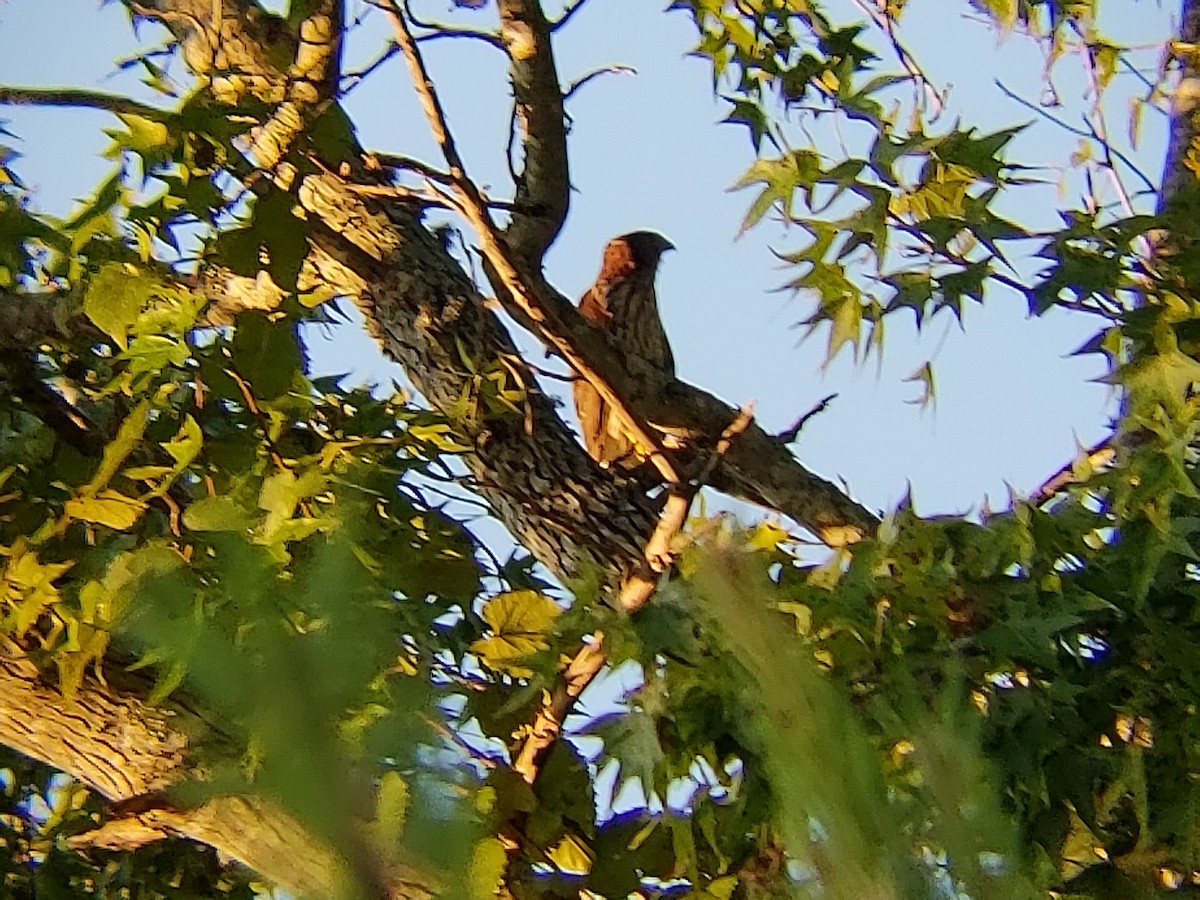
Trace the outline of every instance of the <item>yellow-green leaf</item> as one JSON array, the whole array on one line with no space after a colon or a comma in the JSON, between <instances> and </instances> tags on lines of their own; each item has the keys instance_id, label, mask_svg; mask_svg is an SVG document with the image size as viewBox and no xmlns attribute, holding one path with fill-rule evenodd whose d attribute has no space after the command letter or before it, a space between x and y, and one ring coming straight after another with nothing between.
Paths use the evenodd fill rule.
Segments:
<instances>
[{"instance_id":1,"label":"yellow-green leaf","mask_svg":"<svg viewBox=\"0 0 1200 900\"><path fill-rule=\"evenodd\" d=\"M247 528L251 523L251 518L243 507L227 496L216 496L203 498L190 504L183 513L183 523L186 528L195 531L237 531Z\"/></svg>"},{"instance_id":2,"label":"yellow-green leaf","mask_svg":"<svg viewBox=\"0 0 1200 900\"><path fill-rule=\"evenodd\" d=\"M402 836L409 800L408 786L400 774L394 771L387 771L381 778L377 793L375 817L372 826L377 843L385 853L398 847Z\"/></svg>"},{"instance_id":3,"label":"yellow-green leaf","mask_svg":"<svg viewBox=\"0 0 1200 900\"><path fill-rule=\"evenodd\" d=\"M488 900L498 895L507 866L507 855L500 839L489 837L477 842L473 852L469 872L469 887L471 900Z\"/></svg>"},{"instance_id":4,"label":"yellow-green leaf","mask_svg":"<svg viewBox=\"0 0 1200 900\"><path fill-rule=\"evenodd\" d=\"M147 508L145 503L135 498L128 497L110 489L106 489L94 497L79 497L67 501L65 508L67 515L74 519L85 521L119 530L125 530L133 526Z\"/></svg>"}]
</instances>

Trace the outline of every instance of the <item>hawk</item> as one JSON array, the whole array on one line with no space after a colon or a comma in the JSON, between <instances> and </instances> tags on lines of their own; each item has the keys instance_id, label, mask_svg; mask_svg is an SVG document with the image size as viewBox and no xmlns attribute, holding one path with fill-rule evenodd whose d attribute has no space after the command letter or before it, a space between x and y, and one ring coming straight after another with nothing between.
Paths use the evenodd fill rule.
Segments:
<instances>
[{"instance_id":1,"label":"hawk","mask_svg":"<svg viewBox=\"0 0 1200 900\"><path fill-rule=\"evenodd\" d=\"M659 314L654 284L660 256L674 247L663 235L646 231L638 231L615 238L606 245L600 271L596 281L580 300L579 310L592 324L609 332L623 351L635 355L669 375L674 376L674 360ZM573 384L574 400L587 453L604 466L619 465L632 468L640 465L643 460L615 412L584 379L578 377Z\"/></svg>"}]
</instances>

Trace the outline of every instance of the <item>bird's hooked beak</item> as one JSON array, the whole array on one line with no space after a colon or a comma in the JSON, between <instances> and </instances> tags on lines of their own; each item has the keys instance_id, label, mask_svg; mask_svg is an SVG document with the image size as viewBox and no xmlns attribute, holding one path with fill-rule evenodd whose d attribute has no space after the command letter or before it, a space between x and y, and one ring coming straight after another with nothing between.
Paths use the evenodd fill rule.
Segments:
<instances>
[{"instance_id":1,"label":"bird's hooked beak","mask_svg":"<svg viewBox=\"0 0 1200 900\"><path fill-rule=\"evenodd\" d=\"M669 240L663 236L658 234L654 234L653 251L654 249L654 263L656 266L665 252L677 250L676 246Z\"/></svg>"}]
</instances>

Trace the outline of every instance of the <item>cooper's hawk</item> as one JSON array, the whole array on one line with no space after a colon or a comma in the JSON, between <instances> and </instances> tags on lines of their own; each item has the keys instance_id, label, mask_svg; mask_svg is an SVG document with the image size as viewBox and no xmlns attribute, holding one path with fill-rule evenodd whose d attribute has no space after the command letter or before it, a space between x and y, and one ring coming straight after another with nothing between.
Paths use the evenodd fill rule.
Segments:
<instances>
[{"instance_id":1,"label":"cooper's hawk","mask_svg":"<svg viewBox=\"0 0 1200 900\"><path fill-rule=\"evenodd\" d=\"M619 347L674 376L674 360L658 311L654 282L661 254L674 246L659 233L638 231L612 239L605 248L600 272L595 283L581 299L579 310L593 324L610 332ZM603 465L638 466L642 460L616 413L584 379L578 377L573 384L575 404L586 449L591 456Z\"/></svg>"}]
</instances>

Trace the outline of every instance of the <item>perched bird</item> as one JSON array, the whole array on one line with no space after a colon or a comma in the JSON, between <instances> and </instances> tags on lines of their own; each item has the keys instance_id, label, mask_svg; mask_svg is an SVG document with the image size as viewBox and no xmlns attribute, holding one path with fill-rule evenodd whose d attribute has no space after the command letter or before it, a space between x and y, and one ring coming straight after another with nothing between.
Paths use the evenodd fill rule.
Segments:
<instances>
[{"instance_id":1,"label":"perched bird","mask_svg":"<svg viewBox=\"0 0 1200 900\"><path fill-rule=\"evenodd\" d=\"M592 324L608 331L621 349L674 376L674 360L659 314L654 284L661 255L675 246L658 233L638 231L615 238L606 245L598 279L580 300L579 310ZM615 412L583 378L576 378L573 387L575 404L587 453L603 465L639 466L643 460Z\"/></svg>"}]
</instances>

